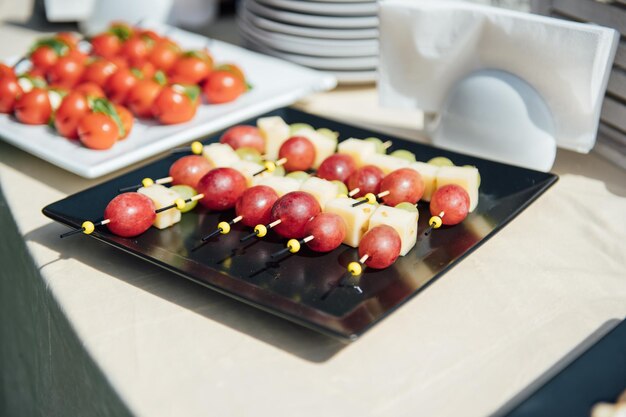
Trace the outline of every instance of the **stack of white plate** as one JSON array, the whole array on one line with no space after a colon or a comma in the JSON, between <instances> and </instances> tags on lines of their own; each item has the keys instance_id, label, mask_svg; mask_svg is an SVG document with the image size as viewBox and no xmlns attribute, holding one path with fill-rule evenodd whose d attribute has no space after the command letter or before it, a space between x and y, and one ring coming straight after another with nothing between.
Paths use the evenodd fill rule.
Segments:
<instances>
[{"instance_id":1,"label":"stack of white plate","mask_svg":"<svg viewBox=\"0 0 626 417\"><path fill-rule=\"evenodd\" d=\"M255 50L312 68L331 73L343 84L367 83L375 81L378 58L378 5L376 0L242 0L238 9L237 23L241 34L248 46Z\"/></svg>"}]
</instances>

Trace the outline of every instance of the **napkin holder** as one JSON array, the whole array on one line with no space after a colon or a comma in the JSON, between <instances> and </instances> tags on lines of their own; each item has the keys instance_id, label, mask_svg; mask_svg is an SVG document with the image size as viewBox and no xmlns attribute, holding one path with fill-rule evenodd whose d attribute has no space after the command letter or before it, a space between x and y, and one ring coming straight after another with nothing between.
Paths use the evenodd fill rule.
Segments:
<instances>
[{"instance_id":1,"label":"napkin holder","mask_svg":"<svg viewBox=\"0 0 626 417\"><path fill-rule=\"evenodd\" d=\"M382 105L387 107L418 108L425 112L424 131L436 146L464 153L547 172L552 167L558 146L586 153L594 146L600 110L618 40L618 33L611 29L456 1L442 0L382 0L380 8L380 31L381 57L379 67L379 91ZM563 45L569 35L580 41Z\"/></svg>"}]
</instances>

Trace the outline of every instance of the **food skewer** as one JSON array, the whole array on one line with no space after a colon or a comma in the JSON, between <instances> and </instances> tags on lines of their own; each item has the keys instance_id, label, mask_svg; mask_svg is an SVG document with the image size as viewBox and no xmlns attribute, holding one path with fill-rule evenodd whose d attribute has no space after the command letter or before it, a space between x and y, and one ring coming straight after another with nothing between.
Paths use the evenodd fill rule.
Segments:
<instances>
[{"instance_id":1,"label":"food skewer","mask_svg":"<svg viewBox=\"0 0 626 417\"><path fill-rule=\"evenodd\" d=\"M447 184L437 189L433 194L429 207L431 214L428 227L422 235L427 236L435 229L439 229L443 225L452 226L461 222L468 216L470 205L470 198L465 189L455 184Z\"/></svg>"},{"instance_id":2,"label":"food skewer","mask_svg":"<svg viewBox=\"0 0 626 417\"><path fill-rule=\"evenodd\" d=\"M186 199L179 198L175 200L174 204L157 209L150 198L140 193L133 192L120 194L110 201L105 210L104 215L105 219L96 222L88 221L84 221L80 228L61 234L60 238L68 237L82 232L88 235L94 232L96 226L107 225L112 232L123 237L132 237L140 234L146 231L153 223L159 213L176 208L180 210L184 209L187 203L202 199L204 196L200 194Z\"/></svg>"},{"instance_id":3,"label":"food skewer","mask_svg":"<svg viewBox=\"0 0 626 417\"><path fill-rule=\"evenodd\" d=\"M192 154L198 155L202 155L204 147L202 143L198 141L195 141L191 143L189 147L186 147L176 148L171 151L171 153L179 153L192 151Z\"/></svg>"},{"instance_id":4,"label":"food skewer","mask_svg":"<svg viewBox=\"0 0 626 417\"><path fill-rule=\"evenodd\" d=\"M221 222L213 232L201 238L201 243L192 250L197 250L202 246L210 239L218 234L226 234L230 232L231 226L241 221L246 226L252 227L258 224L269 222L271 217L271 208L278 199L278 195L272 188L262 185L258 185L246 189L238 200L235 206L237 217L228 222Z\"/></svg>"},{"instance_id":5,"label":"food skewer","mask_svg":"<svg viewBox=\"0 0 626 417\"><path fill-rule=\"evenodd\" d=\"M360 200L354 203L353 208L366 203L375 204L378 198L382 199L384 203L390 206L394 206L403 202L407 202L415 204L421 199L424 193L425 185L424 181L418 172L410 168L400 168L386 175L380 183L380 191L376 194L368 193Z\"/></svg>"},{"instance_id":6,"label":"food skewer","mask_svg":"<svg viewBox=\"0 0 626 417\"><path fill-rule=\"evenodd\" d=\"M305 237L298 239L291 239L287 242L286 247L272 254L270 258L275 259L289 252L294 254L300 251L302 245L306 244L312 250L316 252L329 252L341 245L346 233L347 227L342 217L333 213L320 213L307 222L305 229Z\"/></svg>"}]
</instances>

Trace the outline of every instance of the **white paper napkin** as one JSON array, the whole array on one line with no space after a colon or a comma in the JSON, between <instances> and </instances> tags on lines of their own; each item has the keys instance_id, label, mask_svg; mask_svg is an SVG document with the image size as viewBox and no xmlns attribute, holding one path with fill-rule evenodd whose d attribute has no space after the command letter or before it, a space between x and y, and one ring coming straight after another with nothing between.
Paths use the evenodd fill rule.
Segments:
<instances>
[{"instance_id":1,"label":"white paper napkin","mask_svg":"<svg viewBox=\"0 0 626 417\"><path fill-rule=\"evenodd\" d=\"M554 136L558 146L587 153L594 145L602 101L619 36L615 30L594 25L575 23L551 18L451 0L382 0L380 4L380 44L379 89L381 105L402 108L418 108L428 112L440 112L450 90L456 83L475 71L483 69L496 69L512 73L532 86L545 101L554 119Z\"/></svg>"}]
</instances>

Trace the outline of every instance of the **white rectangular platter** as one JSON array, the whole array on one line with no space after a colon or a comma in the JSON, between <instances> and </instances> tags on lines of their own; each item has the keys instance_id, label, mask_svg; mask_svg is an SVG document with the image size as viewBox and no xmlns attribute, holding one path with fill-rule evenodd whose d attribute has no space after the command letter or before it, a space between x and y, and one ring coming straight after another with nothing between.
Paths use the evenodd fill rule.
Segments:
<instances>
[{"instance_id":1,"label":"white rectangular platter","mask_svg":"<svg viewBox=\"0 0 626 417\"><path fill-rule=\"evenodd\" d=\"M175 40L185 49L199 49L207 46L216 63L234 62L242 68L253 88L233 102L219 105L201 104L194 119L187 123L176 125L160 125L156 122L136 119L132 132L128 138L115 144L111 149L103 151L93 150L83 147L79 142L64 138L47 126L31 126L18 123L11 115L0 114L0 138L42 159L85 178L94 178L102 176L239 122L274 109L288 105L311 93L332 89L336 84L334 77L274 58L253 52L240 47L163 25L142 25L163 33Z\"/></svg>"}]
</instances>

